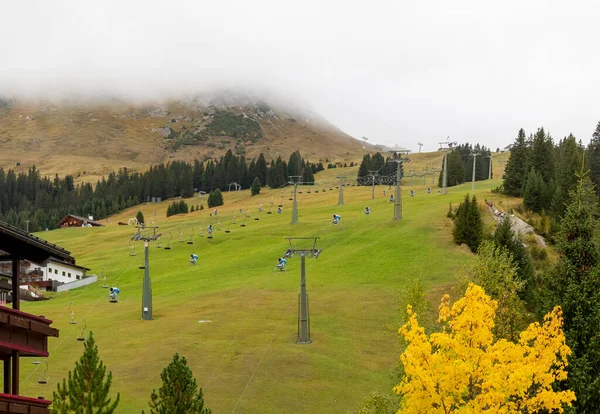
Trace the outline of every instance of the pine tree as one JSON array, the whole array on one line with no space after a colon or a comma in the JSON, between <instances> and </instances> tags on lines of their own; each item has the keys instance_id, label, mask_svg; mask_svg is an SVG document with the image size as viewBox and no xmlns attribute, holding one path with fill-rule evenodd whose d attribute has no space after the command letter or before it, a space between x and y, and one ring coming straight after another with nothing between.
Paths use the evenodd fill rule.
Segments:
<instances>
[{"instance_id":1,"label":"pine tree","mask_svg":"<svg viewBox=\"0 0 600 414\"><path fill-rule=\"evenodd\" d=\"M84 352L80 360L75 363L75 370L68 372L68 380L63 379L62 384L58 384L57 391L53 393L53 402L50 412L58 414L74 413L107 414L114 413L120 401L120 396L118 392L114 403L109 396L110 388L112 381L112 373L109 372L105 381L106 367L99 358L97 346L94 339L93 333L90 333L84 344Z\"/></svg>"},{"instance_id":2,"label":"pine tree","mask_svg":"<svg viewBox=\"0 0 600 414\"><path fill-rule=\"evenodd\" d=\"M540 174L534 169L532 169L527 176L527 179L523 191L523 202L526 208L537 213L541 212L545 205L546 186Z\"/></svg>"},{"instance_id":3,"label":"pine tree","mask_svg":"<svg viewBox=\"0 0 600 414\"><path fill-rule=\"evenodd\" d=\"M551 136L545 133L544 129L540 127L533 138L531 156L531 167L535 169L540 175L544 183L548 183L554 176L554 148Z\"/></svg>"},{"instance_id":4,"label":"pine tree","mask_svg":"<svg viewBox=\"0 0 600 414\"><path fill-rule=\"evenodd\" d=\"M145 223L144 216L142 212L140 211L138 211L136 215L137 222L140 224Z\"/></svg>"},{"instance_id":5,"label":"pine tree","mask_svg":"<svg viewBox=\"0 0 600 414\"><path fill-rule=\"evenodd\" d=\"M494 244L498 247L506 249L512 256L517 267L516 275L518 279L524 283L524 287L520 294L521 299L531 300L532 296L532 291L534 287L534 271L532 261L530 256L517 234L512 229L512 222L510 217L506 215L501 223L496 229L494 235Z\"/></svg>"},{"instance_id":6,"label":"pine tree","mask_svg":"<svg viewBox=\"0 0 600 414\"><path fill-rule=\"evenodd\" d=\"M463 183L465 178L465 167L462 160L460 153L456 150L455 150L448 153L447 158L448 162L447 175L447 186L449 187L457 185ZM443 187L443 179L444 159L442 162L442 172L439 177L439 187Z\"/></svg>"},{"instance_id":7,"label":"pine tree","mask_svg":"<svg viewBox=\"0 0 600 414\"><path fill-rule=\"evenodd\" d=\"M581 171L577 186L570 194L570 202L567 206L561 225L557 247L561 255L559 263L550 276L547 306L560 305L564 312L567 343L573 352L569 359L568 372L568 380L563 384L563 389L569 389L575 392L577 399L574 404L576 411L585 413L600 412L600 377L597 372L600 365L600 271L599 267L600 253L595 234L597 223L595 216L597 209L596 197L591 180Z\"/></svg>"},{"instance_id":8,"label":"pine tree","mask_svg":"<svg viewBox=\"0 0 600 414\"><path fill-rule=\"evenodd\" d=\"M224 204L223 199L223 197L221 192L218 188L214 190L213 190L209 195L207 203L209 208L220 206Z\"/></svg>"},{"instance_id":9,"label":"pine tree","mask_svg":"<svg viewBox=\"0 0 600 414\"><path fill-rule=\"evenodd\" d=\"M181 357L176 353L167 367L163 369L161 374L162 384L157 393L153 390L149 405L151 414L211 414L211 410L204 407L203 393L202 388L198 389L197 381L193 376L191 369L187 366L187 361L185 357Z\"/></svg>"},{"instance_id":10,"label":"pine tree","mask_svg":"<svg viewBox=\"0 0 600 414\"><path fill-rule=\"evenodd\" d=\"M257 195L259 194L261 189L261 185L260 181L258 177L255 177L252 184L251 188L251 192L252 196Z\"/></svg>"},{"instance_id":11,"label":"pine tree","mask_svg":"<svg viewBox=\"0 0 600 414\"><path fill-rule=\"evenodd\" d=\"M530 150L526 138L525 131L520 129L517 137L510 151L510 156L505 168L505 172L503 176L503 182L504 194L512 196L521 197L526 178L527 172L529 169L529 156Z\"/></svg>"},{"instance_id":12,"label":"pine tree","mask_svg":"<svg viewBox=\"0 0 600 414\"><path fill-rule=\"evenodd\" d=\"M267 175L267 168L266 161L264 156L261 152L256 163L256 171L255 176L257 176L261 182L261 186L266 185Z\"/></svg>"},{"instance_id":13,"label":"pine tree","mask_svg":"<svg viewBox=\"0 0 600 414\"><path fill-rule=\"evenodd\" d=\"M467 193L464 200L456 210L454 223L453 236L455 243L460 244L464 243L468 245L472 252L476 252L483 239L483 223L475 195L471 198Z\"/></svg>"},{"instance_id":14,"label":"pine tree","mask_svg":"<svg viewBox=\"0 0 600 414\"><path fill-rule=\"evenodd\" d=\"M600 191L600 121L599 121L594 132L593 132L591 140L587 148L586 155L586 164L589 169L589 176L592 182L595 186L596 192Z\"/></svg>"}]
</instances>

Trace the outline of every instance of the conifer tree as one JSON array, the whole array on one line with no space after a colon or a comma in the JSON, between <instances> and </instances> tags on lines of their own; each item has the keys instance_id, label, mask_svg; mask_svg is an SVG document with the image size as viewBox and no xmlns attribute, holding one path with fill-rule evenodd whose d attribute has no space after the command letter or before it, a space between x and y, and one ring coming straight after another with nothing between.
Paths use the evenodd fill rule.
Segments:
<instances>
[{"instance_id":1,"label":"conifer tree","mask_svg":"<svg viewBox=\"0 0 600 414\"><path fill-rule=\"evenodd\" d=\"M221 193L220 189L216 188L216 189L212 191L209 195L207 203L209 208L220 206L224 204L223 199L222 193Z\"/></svg>"},{"instance_id":2,"label":"conifer tree","mask_svg":"<svg viewBox=\"0 0 600 414\"><path fill-rule=\"evenodd\" d=\"M531 299L531 293L534 287L534 271L532 261L528 252L522 243L519 236L512 229L512 222L510 217L506 215L501 223L496 229L494 235L494 244L498 247L506 249L512 256L517 267L516 275L518 279L524 283L524 288L520 293L520 297L527 300Z\"/></svg>"},{"instance_id":3,"label":"conifer tree","mask_svg":"<svg viewBox=\"0 0 600 414\"><path fill-rule=\"evenodd\" d=\"M600 412L600 376L598 372L600 365L600 272L599 266L600 253L595 234L597 223L595 216L597 209L596 197L591 180L581 171L577 186L570 194L570 201L566 208L565 215L562 221L557 247L561 255L560 261L550 276L547 308L559 304L564 311L567 342L573 353L569 359L568 379L563 385L563 389L573 390L578 398L574 404L577 411L587 413Z\"/></svg>"},{"instance_id":4,"label":"conifer tree","mask_svg":"<svg viewBox=\"0 0 600 414\"><path fill-rule=\"evenodd\" d=\"M455 243L460 244L464 243L468 245L471 251L476 252L483 238L483 224L476 197L474 195L471 199L467 193L464 200L456 210L454 223L453 236Z\"/></svg>"},{"instance_id":5,"label":"conifer tree","mask_svg":"<svg viewBox=\"0 0 600 414\"><path fill-rule=\"evenodd\" d=\"M520 197L522 194L527 172L529 168L529 150L524 129L520 129L517 137L510 151L510 156L505 168L505 172L503 176L503 183L504 193L511 196Z\"/></svg>"},{"instance_id":6,"label":"conifer tree","mask_svg":"<svg viewBox=\"0 0 600 414\"><path fill-rule=\"evenodd\" d=\"M545 204L546 186L540 174L533 168L528 174L523 191L523 202L526 208L538 213L544 208Z\"/></svg>"},{"instance_id":7,"label":"conifer tree","mask_svg":"<svg viewBox=\"0 0 600 414\"><path fill-rule=\"evenodd\" d=\"M145 223L144 216L142 212L140 211L138 211L136 215L137 222L140 224Z\"/></svg>"},{"instance_id":8,"label":"conifer tree","mask_svg":"<svg viewBox=\"0 0 600 414\"><path fill-rule=\"evenodd\" d=\"M58 384L57 391L53 393L53 403L51 407L51 412L57 414L77 413L96 414L111 414L115 412L120 400L119 392L113 402L109 396L112 379L112 375L110 371L106 377L106 367L99 358L97 346L91 331L84 344L84 352L80 360L76 362L73 372L69 371L67 380L63 379L62 384Z\"/></svg>"},{"instance_id":9,"label":"conifer tree","mask_svg":"<svg viewBox=\"0 0 600 414\"><path fill-rule=\"evenodd\" d=\"M266 161L264 156L261 152L256 163L256 171L255 175L260 179L261 185L266 185L267 175L267 168Z\"/></svg>"},{"instance_id":10,"label":"conifer tree","mask_svg":"<svg viewBox=\"0 0 600 414\"><path fill-rule=\"evenodd\" d=\"M204 402L202 388L198 389L197 381L188 365L185 357L181 357L176 353L167 367L163 369L161 374L162 384L157 393L153 390L149 405L151 414L211 414L211 410L204 407Z\"/></svg>"},{"instance_id":11,"label":"conifer tree","mask_svg":"<svg viewBox=\"0 0 600 414\"><path fill-rule=\"evenodd\" d=\"M251 188L251 192L252 196L257 195L260 193L261 188L261 184L259 179L257 178L259 177L255 177L252 184Z\"/></svg>"},{"instance_id":12,"label":"conifer tree","mask_svg":"<svg viewBox=\"0 0 600 414\"><path fill-rule=\"evenodd\" d=\"M586 164L589 169L589 176L592 182L595 186L596 192L600 191L600 121L599 121L594 131L590 142L587 148L586 155Z\"/></svg>"}]
</instances>

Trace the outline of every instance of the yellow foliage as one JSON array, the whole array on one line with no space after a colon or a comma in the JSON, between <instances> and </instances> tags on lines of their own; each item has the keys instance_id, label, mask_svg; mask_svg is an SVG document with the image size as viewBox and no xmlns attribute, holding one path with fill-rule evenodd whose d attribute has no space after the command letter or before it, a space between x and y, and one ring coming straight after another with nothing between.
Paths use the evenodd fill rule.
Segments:
<instances>
[{"instance_id":1,"label":"yellow foliage","mask_svg":"<svg viewBox=\"0 0 600 414\"><path fill-rule=\"evenodd\" d=\"M561 308L556 307L544 317L544 324L534 323L521 333L517 344L504 339L496 340L492 333L497 302L489 297L479 285L469 284L465 296L451 306L447 294L442 300L439 310L439 322L443 323L444 331L427 336L411 306L407 306L409 321L398 330L409 344L400 358L405 370L405 378L393 390L403 396L400 413L477 413L485 411L494 413L537 412L545 410L563 412L563 405L571 405L576 395L571 391L553 391L552 383L566 379L567 358L571 353L562 330L563 320Z\"/></svg>"}]
</instances>

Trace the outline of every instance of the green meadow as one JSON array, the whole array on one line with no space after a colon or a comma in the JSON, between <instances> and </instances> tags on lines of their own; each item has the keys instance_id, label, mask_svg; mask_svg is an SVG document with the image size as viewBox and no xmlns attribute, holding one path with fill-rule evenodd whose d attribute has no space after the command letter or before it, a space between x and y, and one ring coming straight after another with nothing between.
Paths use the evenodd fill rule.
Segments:
<instances>
[{"instance_id":1,"label":"green meadow","mask_svg":"<svg viewBox=\"0 0 600 414\"><path fill-rule=\"evenodd\" d=\"M448 195L428 194L421 181L419 186L403 186L403 221L393 221L393 204L388 201L389 188L376 186L376 200L371 200L371 187L345 187L344 205L338 206L339 189L322 184L298 194L299 224L291 225L290 187L280 190L263 189L260 195L251 197L249 191L224 193L225 204L215 218L206 205L207 197L187 200L189 205L204 204L205 210L166 218L167 202L142 205L110 219L106 227L60 229L39 235L69 250L79 263L99 276L99 282L86 287L53 295L51 300L23 304L23 310L52 319L61 336L49 340L48 385L37 384L44 365L33 365L23 358L21 371L22 395L51 397L57 383L72 369L84 346L76 339L84 327L94 332L102 359L113 375L112 391L121 393L120 413L146 411L151 389L160 387L160 373L176 352L186 357L204 393L207 406L217 413L347 412L353 410L370 391L390 392L400 352L398 333L400 314L406 304L399 301L400 294L412 277L420 278L429 290L434 306L453 282L456 270L473 258L470 252L452 242L450 221L446 217L449 202L456 206L471 188L471 183L449 189ZM286 237L313 237L319 237L317 247L324 249L319 257L306 260L312 345L296 345L300 264L299 255L288 259L286 272L275 271L276 261L288 248ZM154 321L141 321L143 242L129 242L136 228L116 224L135 216L138 209L160 229L162 249L153 241L149 246ZM119 304L108 302L108 290L100 286L105 275L109 285L121 288ZM477 182L477 195L482 201L500 181ZM212 241L206 237L206 226L211 223L217 228ZM243 228L239 208L251 212ZM342 216L339 226L330 224L334 212ZM187 261L193 252L200 257L196 266ZM68 324L71 307L79 324ZM371 215L364 215L365 206L371 206ZM277 205L283 204L283 214L277 214ZM408 196L411 188L417 193L414 197ZM336 172L356 172L356 168Z\"/></svg>"}]
</instances>

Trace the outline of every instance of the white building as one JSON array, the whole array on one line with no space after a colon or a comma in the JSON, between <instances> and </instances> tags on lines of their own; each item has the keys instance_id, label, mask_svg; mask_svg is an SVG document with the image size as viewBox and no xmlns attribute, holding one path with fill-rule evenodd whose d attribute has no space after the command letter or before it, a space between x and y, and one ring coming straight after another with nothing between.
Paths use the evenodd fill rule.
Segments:
<instances>
[{"instance_id":1,"label":"white building","mask_svg":"<svg viewBox=\"0 0 600 414\"><path fill-rule=\"evenodd\" d=\"M41 269L44 281L55 280L63 283L67 283L82 279L85 275L86 271L91 269L54 259L49 259Z\"/></svg>"}]
</instances>

